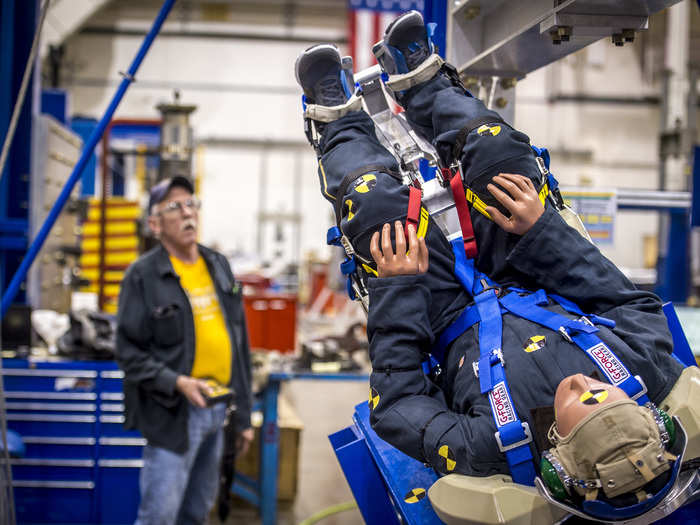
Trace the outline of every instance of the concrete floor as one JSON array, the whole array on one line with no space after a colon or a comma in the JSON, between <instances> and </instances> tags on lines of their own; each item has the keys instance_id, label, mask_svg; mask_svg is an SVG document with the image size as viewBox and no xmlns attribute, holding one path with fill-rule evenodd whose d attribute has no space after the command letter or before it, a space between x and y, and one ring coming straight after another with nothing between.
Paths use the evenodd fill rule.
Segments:
<instances>
[{"instance_id":1,"label":"concrete floor","mask_svg":"<svg viewBox=\"0 0 700 525\"><path fill-rule=\"evenodd\" d=\"M281 395L286 397L303 423L299 461L297 496L293 506L278 511L278 524L283 525L296 525L312 515L330 506L354 500L326 436L351 424L352 413L355 405L366 400L368 387L366 382L305 380L283 383ZM256 509L242 503L234 507L225 525L241 524L254 525L261 523ZM363 522L358 510L354 509L328 517L318 523L324 525L354 525ZM219 523L217 518L212 523Z\"/></svg>"}]
</instances>

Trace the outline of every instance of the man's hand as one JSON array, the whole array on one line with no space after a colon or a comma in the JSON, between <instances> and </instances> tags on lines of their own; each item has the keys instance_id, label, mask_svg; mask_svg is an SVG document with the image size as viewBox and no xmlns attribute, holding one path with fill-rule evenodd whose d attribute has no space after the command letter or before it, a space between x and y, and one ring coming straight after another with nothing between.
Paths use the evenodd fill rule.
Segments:
<instances>
[{"instance_id":1,"label":"man's hand","mask_svg":"<svg viewBox=\"0 0 700 525\"><path fill-rule=\"evenodd\" d=\"M195 378L183 375L179 375L176 380L176 387L187 399L192 405L202 408L206 407L206 402L202 394L202 392L210 394L211 390L205 381Z\"/></svg>"},{"instance_id":2,"label":"man's hand","mask_svg":"<svg viewBox=\"0 0 700 525\"><path fill-rule=\"evenodd\" d=\"M254 430L252 427L248 427L248 428L241 431L237 434L236 439L236 453L237 457L244 456L247 452L254 437Z\"/></svg>"},{"instance_id":3,"label":"man's hand","mask_svg":"<svg viewBox=\"0 0 700 525\"><path fill-rule=\"evenodd\" d=\"M384 224L381 236L381 250L379 246L380 232L375 232L371 238L370 251L377 265L378 277L386 277L398 275L409 275L427 272L428 266L428 251L424 238L418 239L413 225L408 224L408 252L406 248L406 242L401 221L395 221L396 254L394 253L391 241L390 224Z\"/></svg>"},{"instance_id":4,"label":"man's hand","mask_svg":"<svg viewBox=\"0 0 700 525\"><path fill-rule=\"evenodd\" d=\"M511 218L506 218L499 210L491 206L485 208L495 223L505 231L519 235L525 234L537 221L545 210L533 185L529 178L521 175L501 173L492 180L506 190L508 194L501 190L493 184L488 184L487 189L511 214Z\"/></svg>"}]
</instances>

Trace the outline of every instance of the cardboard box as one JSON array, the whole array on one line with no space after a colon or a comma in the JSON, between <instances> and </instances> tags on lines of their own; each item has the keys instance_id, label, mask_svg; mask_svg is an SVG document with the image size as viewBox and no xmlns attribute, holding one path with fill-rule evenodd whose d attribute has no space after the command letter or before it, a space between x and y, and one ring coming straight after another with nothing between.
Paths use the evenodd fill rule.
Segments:
<instances>
[{"instance_id":1,"label":"cardboard box","mask_svg":"<svg viewBox=\"0 0 700 525\"><path fill-rule=\"evenodd\" d=\"M280 396L278 400L278 425L280 433L279 442L278 501L293 502L297 492L298 471L301 434L303 424L291 405L284 397ZM255 479L259 479L260 449L260 438L262 419L260 413L252 415L253 425L255 432L254 440L247 454L236 460L236 472Z\"/></svg>"}]
</instances>

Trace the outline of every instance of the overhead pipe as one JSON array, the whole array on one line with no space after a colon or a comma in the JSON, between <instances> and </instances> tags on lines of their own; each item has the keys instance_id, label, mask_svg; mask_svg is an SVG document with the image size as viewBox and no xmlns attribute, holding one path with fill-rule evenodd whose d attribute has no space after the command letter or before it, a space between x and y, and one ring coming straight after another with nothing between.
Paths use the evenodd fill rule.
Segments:
<instances>
[{"instance_id":1,"label":"overhead pipe","mask_svg":"<svg viewBox=\"0 0 700 525\"><path fill-rule=\"evenodd\" d=\"M174 4L176 0L165 0L150 30L144 40L127 73L123 74L123 78L110 104L102 118L88 140L78 161L55 203L13 277L2 298L0 316L4 316L15 297L31 266L68 199L75 185L79 179L95 147L125 94L148 51Z\"/></svg>"}]
</instances>

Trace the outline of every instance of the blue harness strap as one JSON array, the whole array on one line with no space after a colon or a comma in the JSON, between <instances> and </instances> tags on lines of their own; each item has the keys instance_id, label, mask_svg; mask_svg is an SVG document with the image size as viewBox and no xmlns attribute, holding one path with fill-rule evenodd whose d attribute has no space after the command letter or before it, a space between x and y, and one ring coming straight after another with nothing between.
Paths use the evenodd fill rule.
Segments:
<instances>
[{"instance_id":1,"label":"blue harness strap","mask_svg":"<svg viewBox=\"0 0 700 525\"><path fill-rule=\"evenodd\" d=\"M584 320L572 320L562 315L528 303L515 293L510 293L499 301L509 311L517 316L531 321L559 333L566 339L580 348L595 363L611 384L620 388L632 399L643 405L649 401L646 388L640 377L632 375L629 371L608 346L595 334L599 330L592 323L588 324ZM574 312L577 316L580 311L576 306L578 312Z\"/></svg>"},{"instance_id":2,"label":"blue harness strap","mask_svg":"<svg viewBox=\"0 0 700 525\"><path fill-rule=\"evenodd\" d=\"M445 352L451 343L465 332L480 320L479 313L476 305L472 305L465 308L455 320L445 329L441 333L431 350L431 354L439 363L443 363ZM528 294L524 299L529 303L536 305L547 304L547 294L542 290L532 293L523 290L511 288L509 290L516 290L519 292ZM500 306L501 314L507 311L504 307Z\"/></svg>"},{"instance_id":3,"label":"blue harness strap","mask_svg":"<svg viewBox=\"0 0 700 525\"><path fill-rule=\"evenodd\" d=\"M487 395L497 429L495 436L500 452L504 452L514 483L533 485L536 476L533 456L529 445L533 438L528 425L518 417L507 382L502 349L502 315L508 312L560 333L565 338L583 350L597 365L612 384L619 387L640 404L648 402L645 386L639 377L634 377L596 334L599 330L590 320L611 328L615 326L614 321L593 315L586 316L576 304L561 296L550 296L567 312L581 317L577 321L541 307L549 303L544 289L531 293L524 290L512 290L504 297L500 299L498 287L485 275L476 270L473 259L466 258L463 238L457 238L451 242L455 260L454 272L459 282L474 299L475 305L464 309L454 322L440 335L425 366L426 371L432 368L435 362L442 363L445 351L449 344L475 324L479 323L479 360L473 363L474 371L478 378L481 393Z\"/></svg>"},{"instance_id":4,"label":"blue harness strap","mask_svg":"<svg viewBox=\"0 0 700 525\"><path fill-rule=\"evenodd\" d=\"M549 294L549 297L555 301L563 308L570 313L588 318L592 323L601 325L611 329L615 328L616 324L615 321L593 314L584 314L576 304L569 300L561 296L553 294Z\"/></svg>"},{"instance_id":5,"label":"blue harness strap","mask_svg":"<svg viewBox=\"0 0 700 525\"><path fill-rule=\"evenodd\" d=\"M451 343L475 324L479 321L479 313L476 307L472 306L464 309L460 315L442 332L430 352L438 362L444 362L444 357L445 351Z\"/></svg>"},{"instance_id":6,"label":"blue harness strap","mask_svg":"<svg viewBox=\"0 0 700 525\"><path fill-rule=\"evenodd\" d=\"M472 295L474 286L475 276L475 271L472 260L468 260L466 256L464 241L461 236L449 242L450 243L455 257L454 272L458 280L469 294Z\"/></svg>"},{"instance_id":7,"label":"blue harness strap","mask_svg":"<svg viewBox=\"0 0 700 525\"><path fill-rule=\"evenodd\" d=\"M528 425L519 419L507 384L501 347L502 339L502 310L498 299L497 290L492 281L475 269L473 259L467 259L463 239L457 238L451 242L455 259L455 274L462 285L475 300L475 305L464 310L457 319L440 337L433 350L432 360L437 355L441 360L447 346L457 337L476 322L480 322L479 330L480 354L478 362L473 363L474 370L479 379L481 392L488 395L492 413L497 429L495 436L500 451L504 453L514 482L532 486L536 476L533 457L529 444L533 439ZM538 300L542 300L542 295L528 299L534 304Z\"/></svg>"},{"instance_id":8,"label":"blue harness strap","mask_svg":"<svg viewBox=\"0 0 700 525\"><path fill-rule=\"evenodd\" d=\"M480 355L478 362L473 365L479 380L481 393L488 395L491 410L497 429L495 436L500 451L504 453L514 482L534 486L535 473L533 456L529 446L532 438L528 425L519 419L507 384L501 347L502 341L502 316L496 289L489 288L474 296L480 319L479 332Z\"/></svg>"}]
</instances>

